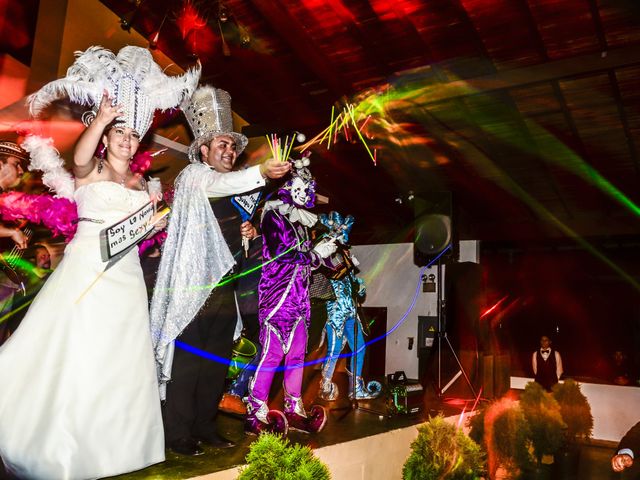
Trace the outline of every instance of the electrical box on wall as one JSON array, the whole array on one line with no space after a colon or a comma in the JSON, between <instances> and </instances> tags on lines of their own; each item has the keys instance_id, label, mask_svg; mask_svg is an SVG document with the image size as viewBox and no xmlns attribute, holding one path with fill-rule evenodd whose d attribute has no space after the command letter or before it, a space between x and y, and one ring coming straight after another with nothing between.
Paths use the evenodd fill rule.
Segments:
<instances>
[{"instance_id":1,"label":"electrical box on wall","mask_svg":"<svg viewBox=\"0 0 640 480\"><path fill-rule=\"evenodd\" d=\"M422 271L421 281L422 281L420 298L416 304L417 312L419 315L428 316L438 316L438 291L439 285L443 290L444 282L444 274L445 266L441 266L439 270L436 264ZM442 277L439 283L438 274ZM442 296L443 292L439 292Z\"/></svg>"},{"instance_id":2,"label":"electrical box on wall","mask_svg":"<svg viewBox=\"0 0 640 480\"><path fill-rule=\"evenodd\" d=\"M435 336L438 332L438 320L437 316L418 316L418 349L429 348L433 346Z\"/></svg>"}]
</instances>

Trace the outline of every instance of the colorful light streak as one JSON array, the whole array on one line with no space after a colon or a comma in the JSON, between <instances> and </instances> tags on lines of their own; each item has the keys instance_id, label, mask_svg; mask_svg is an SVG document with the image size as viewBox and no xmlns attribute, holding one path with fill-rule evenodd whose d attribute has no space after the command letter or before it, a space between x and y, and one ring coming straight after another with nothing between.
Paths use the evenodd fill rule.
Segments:
<instances>
[{"instance_id":1,"label":"colorful light streak","mask_svg":"<svg viewBox=\"0 0 640 480\"><path fill-rule=\"evenodd\" d=\"M479 319L483 319L483 318L496 310L508 297L508 295L506 295L503 297L497 302L492 306L486 310L480 315Z\"/></svg>"},{"instance_id":2,"label":"colorful light streak","mask_svg":"<svg viewBox=\"0 0 640 480\"><path fill-rule=\"evenodd\" d=\"M350 122L359 134L362 129L368 138L373 130L384 132L385 136L377 136L379 140L398 146L425 146L432 149L439 143L443 143L449 148L461 153L484 178L492 179L496 185L520 200L533 210L538 217L572 239L613 270L640 292L640 283L547 209L500 168L483 150L464 134L465 129L480 129L486 133L487 137L525 152L572 173L612 198L635 215L640 217L640 207L590 165L547 130L528 118L523 119L530 135L536 137L536 142L517 142L523 135L513 135L513 130L505 126L504 117L499 115L501 106L480 109L464 108L464 115L459 109L443 108L443 102L452 98L478 96L485 92L473 88L463 80L441 84L423 84L428 75L428 69L394 80L395 86L390 84L358 94L334 120L332 111L332 121L329 127L301 147L302 151L315 144L322 144L326 138ZM393 118L395 113L405 118L409 115L424 126L425 135L432 136L434 140L410 134L409 128ZM362 136L359 136L371 158L377 165L377 149L372 153ZM445 163L447 159L438 160L440 155L434 155L438 163ZM356 126L358 121L364 122L360 129ZM362 128L366 119L368 129ZM407 85L399 86L404 81Z\"/></svg>"},{"instance_id":3,"label":"colorful light streak","mask_svg":"<svg viewBox=\"0 0 640 480\"><path fill-rule=\"evenodd\" d=\"M27 307L32 303L33 299L32 299L9 312L0 318L0 324L7 320L22 310Z\"/></svg>"},{"instance_id":4,"label":"colorful light streak","mask_svg":"<svg viewBox=\"0 0 640 480\"><path fill-rule=\"evenodd\" d=\"M16 267L30 275L35 276L34 272L36 268L34 264L24 259L20 258L15 258L11 261ZM32 303L33 299L31 299L8 312L0 318L0 324L1 324L9 319L14 315L18 313L28 306Z\"/></svg>"},{"instance_id":5,"label":"colorful light streak","mask_svg":"<svg viewBox=\"0 0 640 480\"><path fill-rule=\"evenodd\" d=\"M451 245L449 245L425 266L421 268L417 276L416 288L409 306L401 317L392 328L383 334L368 341L354 352L349 352L331 356L327 356L308 361L294 367L280 366L271 368L267 371L272 371L276 372L283 371L289 368L301 368L315 365L321 363L330 358L333 359L350 358L365 350L367 346L384 339L402 325L415 306L418 297L421 291L422 281L422 274L435 263L447 252L451 249ZM231 364L231 360L216 355L176 340L175 346L206 359L229 365ZM254 370L258 367L253 365L248 365L245 367ZM259 266L254 269L242 273L245 274L262 267ZM261 368L266 371L265 367Z\"/></svg>"}]
</instances>

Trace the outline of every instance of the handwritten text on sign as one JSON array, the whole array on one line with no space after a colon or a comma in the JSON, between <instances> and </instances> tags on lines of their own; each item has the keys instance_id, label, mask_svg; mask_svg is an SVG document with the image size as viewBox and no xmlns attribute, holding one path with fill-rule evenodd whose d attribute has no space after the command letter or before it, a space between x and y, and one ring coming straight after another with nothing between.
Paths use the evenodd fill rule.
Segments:
<instances>
[{"instance_id":1,"label":"handwritten text on sign","mask_svg":"<svg viewBox=\"0 0 640 480\"><path fill-rule=\"evenodd\" d=\"M101 239L101 246L102 260L106 261L130 248L144 238L147 234L154 226L152 219L154 212L153 202L149 202L137 211L124 219L102 230L100 235Z\"/></svg>"}]
</instances>

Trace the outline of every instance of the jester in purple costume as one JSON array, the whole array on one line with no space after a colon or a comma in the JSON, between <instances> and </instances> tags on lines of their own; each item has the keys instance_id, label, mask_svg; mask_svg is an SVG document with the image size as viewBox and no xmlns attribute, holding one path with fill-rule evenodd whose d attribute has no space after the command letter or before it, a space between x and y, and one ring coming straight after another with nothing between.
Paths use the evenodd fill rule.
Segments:
<instances>
[{"instance_id":1,"label":"jester in purple costume","mask_svg":"<svg viewBox=\"0 0 640 480\"><path fill-rule=\"evenodd\" d=\"M322 407L314 406L307 415L301 399L303 368L310 315L309 287L311 271L321 265L324 259L333 253L336 248L334 241L325 241L312 248L309 230L317 221L317 216L304 209L315 204L315 183L307 167L310 160L305 159L293 161L293 177L278 193L280 200L268 201L264 208L261 223L264 263L258 289L259 295L259 319L261 327L260 333L263 352L250 386L248 401L248 414L244 431L256 434L266 430L273 431L273 422L269 417L268 396L276 368L284 361L284 413L289 427L308 432L316 432L322 429L326 421L326 413Z\"/></svg>"}]
</instances>

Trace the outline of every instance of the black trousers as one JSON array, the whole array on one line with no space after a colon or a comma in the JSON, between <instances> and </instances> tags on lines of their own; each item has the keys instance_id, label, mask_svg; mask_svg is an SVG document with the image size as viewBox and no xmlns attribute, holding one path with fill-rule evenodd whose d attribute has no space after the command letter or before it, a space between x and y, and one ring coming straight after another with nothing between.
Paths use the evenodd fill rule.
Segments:
<instances>
[{"instance_id":1,"label":"black trousers","mask_svg":"<svg viewBox=\"0 0 640 480\"><path fill-rule=\"evenodd\" d=\"M163 409L165 434L165 439L168 444L184 437L212 435L216 433L215 418L217 414L218 404L224 389L228 363L212 360L187 351L176 346L172 369L172 378L167 387L166 401ZM230 359L237 317L232 283L214 289L207 301L195 318L178 338L179 341L228 360Z\"/></svg>"}]
</instances>

